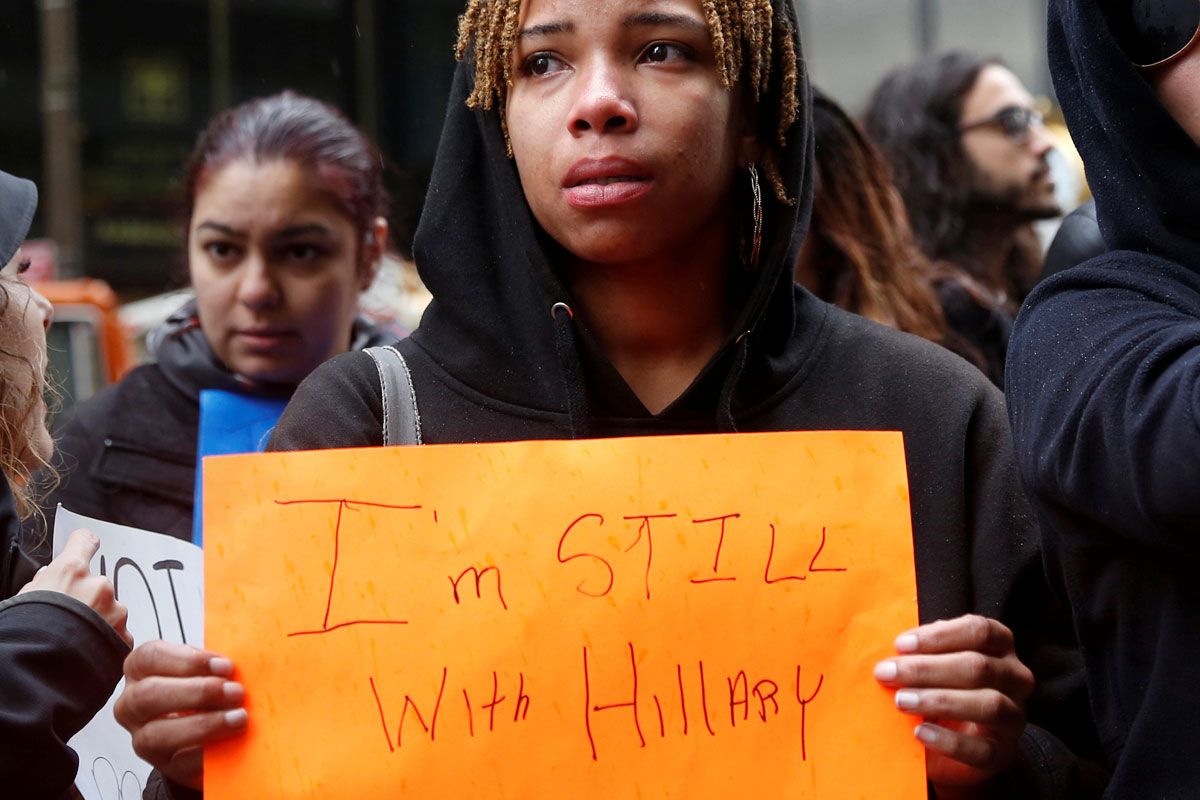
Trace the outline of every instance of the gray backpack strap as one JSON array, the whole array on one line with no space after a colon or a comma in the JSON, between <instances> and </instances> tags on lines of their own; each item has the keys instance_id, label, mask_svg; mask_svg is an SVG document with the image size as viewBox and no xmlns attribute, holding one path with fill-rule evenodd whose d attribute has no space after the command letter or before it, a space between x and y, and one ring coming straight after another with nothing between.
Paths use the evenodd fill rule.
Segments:
<instances>
[{"instance_id":1,"label":"gray backpack strap","mask_svg":"<svg viewBox=\"0 0 1200 800\"><path fill-rule=\"evenodd\" d=\"M398 350L392 346L366 348L364 352L374 360L379 374L382 392L383 422L383 446L414 445L422 444L420 419L410 371L405 360Z\"/></svg>"}]
</instances>

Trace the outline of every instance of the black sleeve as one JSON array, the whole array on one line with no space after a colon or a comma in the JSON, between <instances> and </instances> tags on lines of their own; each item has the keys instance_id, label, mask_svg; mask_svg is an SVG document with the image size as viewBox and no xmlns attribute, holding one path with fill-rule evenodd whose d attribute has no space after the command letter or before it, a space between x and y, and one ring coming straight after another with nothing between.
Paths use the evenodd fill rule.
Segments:
<instances>
[{"instance_id":1,"label":"black sleeve","mask_svg":"<svg viewBox=\"0 0 1200 800\"><path fill-rule=\"evenodd\" d=\"M1041 284L1026 302L1011 349L1008 384L1009 410L1022 477L1040 502L1073 516L1081 530L1091 527L1118 535L1169 558L1200 556L1200 539L1193 534L1200 529L1200 324L1200 277L1180 266L1127 253L1114 253L1062 273Z\"/></svg>"},{"instance_id":2,"label":"black sleeve","mask_svg":"<svg viewBox=\"0 0 1200 800\"><path fill-rule=\"evenodd\" d=\"M75 780L79 758L66 744L105 704L121 677L123 661L131 649L101 617L84 604L58 592L34 591L0 602L0 735L0 782L7 798L54 798L63 796Z\"/></svg>"},{"instance_id":3,"label":"black sleeve","mask_svg":"<svg viewBox=\"0 0 1200 800\"><path fill-rule=\"evenodd\" d=\"M204 793L175 783L166 778L158 771L154 770L150 775L146 787L143 791L143 800L202 800Z\"/></svg>"},{"instance_id":4,"label":"black sleeve","mask_svg":"<svg viewBox=\"0 0 1200 800\"><path fill-rule=\"evenodd\" d=\"M380 380L373 358L361 352L351 352L340 355L320 366L301 383L291 398L266 447L266 451L290 451L383 446L383 421Z\"/></svg>"},{"instance_id":5,"label":"black sleeve","mask_svg":"<svg viewBox=\"0 0 1200 800\"><path fill-rule=\"evenodd\" d=\"M997 394L982 402L972 423L966 462L975 608L1012 629L1018 657L1035 674L1036 686L1027 706L1028 725L1021 739L1018 760L1000 782L1008 785L999 796L1047 800L1099 798L1109 779L1088 696L1085 671L1068 608L1052 590L1044 568L1035 517L1019 482L1004 407Z\"/></svg>"}]
</instances>

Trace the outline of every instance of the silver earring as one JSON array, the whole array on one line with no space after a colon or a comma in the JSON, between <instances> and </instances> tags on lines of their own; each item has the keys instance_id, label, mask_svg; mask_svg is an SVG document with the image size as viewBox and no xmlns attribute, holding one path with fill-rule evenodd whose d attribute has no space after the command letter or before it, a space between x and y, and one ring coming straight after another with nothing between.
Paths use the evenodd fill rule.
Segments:
<instances>
[{"instance_id":1,"label":"silver earring","mask_svg":"<svg viewBox=\"0 0 1200 800\"><path fill-rule=\"evenodd\" d=\"M752 162L748 166L752 199L752 218L753 230L750 256L746 264L747 270L753 270L757 268L762 244L763 216L762 190L756 165Z\"/></svg>"}]
</instances>

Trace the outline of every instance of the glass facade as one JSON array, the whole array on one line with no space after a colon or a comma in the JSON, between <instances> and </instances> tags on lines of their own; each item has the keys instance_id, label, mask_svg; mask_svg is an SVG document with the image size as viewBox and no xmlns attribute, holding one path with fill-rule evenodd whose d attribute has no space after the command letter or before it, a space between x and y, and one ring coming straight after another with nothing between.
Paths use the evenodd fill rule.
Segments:
<instances>
[{"instance_id":1,"label":"glass facade","mask_svg":"<svg viewBox=\"0 0 1200 800\"><path fill-rule=\"evenodd\" d=\"M47 17L36 0L4 0L5 12L0 18L0 102L7 111L0 127L0 168L35 179L42 190L42 208L31 236L71 237L53 224L50 207L61 195L48 173L78 158L76 217L82 243L76 272L107 280L126 296L160 292L183 278L181 191L182 165L199 131L216 111L253 97L291 88L337 105L376 140L391 163L388 182L397 202L394 222L400 249L407 247L434 152L453 67L452 51L459 0L80 0L58 4L73 8L73 49L55 52L54 62L74 65L74 98L47 87ZM52 108L66 103L72 120L53 119ZM52 127L68 134L54 139Z\"/></svg>"}]
</instances>

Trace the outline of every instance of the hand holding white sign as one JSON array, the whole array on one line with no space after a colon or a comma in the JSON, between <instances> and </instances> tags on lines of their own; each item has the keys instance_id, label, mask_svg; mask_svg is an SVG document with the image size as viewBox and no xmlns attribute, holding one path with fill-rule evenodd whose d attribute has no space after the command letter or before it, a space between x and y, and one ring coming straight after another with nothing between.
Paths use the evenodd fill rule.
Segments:
<instances>
[{"instance_id":1,"label":"hand holding white sign","mask_svg":"<svg viewBox=\"0 0 1200 800\"><path fill-rule=\"evenodd\" d=\"M203 623L203 559L201 550L187 541L82 517L59 506L55 520L55 560L33 580L28 588L64 591L96 608L118 631L143 644L135 653L154 642L171 642L177 646L202 645ZM68 743L81 757L76 785L86 800L135 800L140 797L152 767L135 754L130 735L115 721L113 707L125 687L122 681L104 708ZM127 611L127 622L119 619Z\"/></svg>"},{"instance_id":2,"label":"hand holding white sign","mask_svg":"<svg viewBox=\"0 0 1200 800\"><path fill-rule=\"evenodd\" d=\"M113 584L105 577L93 575L90 569L90 562L100 547L100 540L89 530L77 529L70 536L61 554L48 565L39 570L33 579L20 590L18 594L34 591L55 591L72 597L89 606L108 622L124 640L132 646L134 641L127 629L128 609L116 600Z\"/></svg>"}]
</instances>

